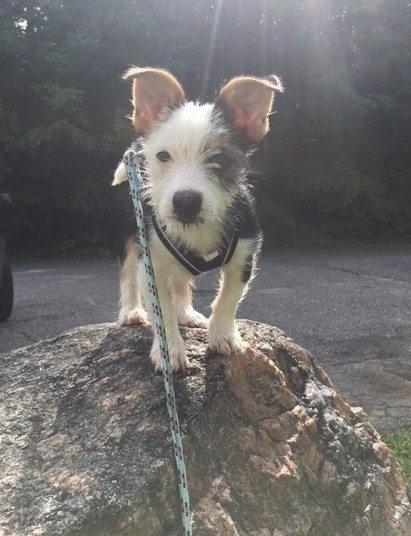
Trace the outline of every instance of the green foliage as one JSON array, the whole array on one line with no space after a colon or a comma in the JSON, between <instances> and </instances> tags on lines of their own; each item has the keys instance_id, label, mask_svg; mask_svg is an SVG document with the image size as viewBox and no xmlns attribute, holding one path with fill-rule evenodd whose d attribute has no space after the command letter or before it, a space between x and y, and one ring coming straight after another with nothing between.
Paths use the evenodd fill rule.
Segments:
<instances>
[{"instance_id":1,"label":"green foliage","mask_svg":"<svg viewBox=\"0 0 411 536\"><path fill-rule=\"evenodd\" d=\"M411 489L411 431L388 433L383 436L383 439L388 446L392 451L396 460L401 467L404 473L408 487Z\"/></svg>"},{"instance_id":2,"label":"green foliage","mask_svg":"<svg viewBox=\"0 0 411 536\"><path fill-rule=\"evenodd\" d=\"M3 0L0 6L0 137L0 188L11 190L17 199L17 210L7 230L13 246L48 246L68 248L83 244L103 244L117 227L117 193L110 186L112 171L134 135L125 116L130 113L129 88L119 77L130 64L164 66L179 75L189 98L211 98L223 80L240 73L263 75L273 72L283 76L287 92L276 100L276 113L271 119L271 132L259 155L263 175L256 181L260 212L267 238L283 244L300 236L379 238L411 236L410 207L411 195L411 41L411 6L404 0L357 0L313 2L278 0L195 2L188 0L117 0L72 0L68 2L53 0Z\"/></svg>"},{"instance_id":3,"label":"green foliage","mask_svg":"<svg viewBox=\"0 0 411 536\"><path fill-rule=\"evenodd\" d=\"M257 197L257 212L261 221L265 241L275 246L283 246L286 244L292 244L297 235L296 224L294 220L287 210L282 207L263 195Z\"/></svg>"},{"instance_id":4,"label":"green foliage","mask_svg":"<svg viewBox=\"0 0 411 536\"><path fill-rule=\"evenodd\" d=\"M338 238L359 238L364 239L377 238L381 239L396 236L411 234L411 219L405 203L401 202L392 195L392 189L381 180L376 177L371 177L360 172L353 162L341 161L325 168L312 167L305 167L301 169L290 186L291 192L292 206L302 228L306 227L322 235Z\"/></svg>"}]
</instances>

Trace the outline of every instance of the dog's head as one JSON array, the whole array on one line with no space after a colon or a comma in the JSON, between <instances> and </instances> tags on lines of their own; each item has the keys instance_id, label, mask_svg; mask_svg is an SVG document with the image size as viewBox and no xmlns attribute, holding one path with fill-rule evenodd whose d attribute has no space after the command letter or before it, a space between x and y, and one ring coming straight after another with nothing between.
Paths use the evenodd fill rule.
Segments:
<instances>
[{"instance_id":1,"label":"dog's head","mask_svg":"<svg viewBox=\"0 0 411 536\"><path fill-rule=\"evenodd\" d=\"M125 72L124 79L132 81L133 124L136 132L144 138L142 142L149 180L150 197L159 220L166 225L170 233L178 235L184 230L211 226L215 228L220 223L244 176L246 154L249 147L262 139L269 130L268 117L272 109L275 91L283 92L281 80L274 75L263 78L242 76L232 79L222 88L214 104L201 104L186 101L184 92L178 81L168 71L152 68L143 69L134 67Z\"/></svg>"}]
</instances>

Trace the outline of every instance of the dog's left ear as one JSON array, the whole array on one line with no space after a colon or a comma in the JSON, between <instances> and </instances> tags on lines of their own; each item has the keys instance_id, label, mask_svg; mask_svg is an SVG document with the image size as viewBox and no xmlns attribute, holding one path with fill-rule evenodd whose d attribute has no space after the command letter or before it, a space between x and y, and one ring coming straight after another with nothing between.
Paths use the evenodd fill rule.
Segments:
<instances>
[{"instance_id":1,"label":"dog's left ear","mask_svg":"<svg viewBox=\"0 0 411 536\"><path fill-rule=\"evenodd\" d=\"M220 91L217 101L227 108L232 115L235 128L239 130L244 131L249 142L255 143L261 140L267 133L269 129L268 117L272 108L274 97L274 92L284 92L284 88L280 78L275 75L271 75L265 78L261 78L242 76L234 78L227 83Z\"/></svg>"}]
</instances>

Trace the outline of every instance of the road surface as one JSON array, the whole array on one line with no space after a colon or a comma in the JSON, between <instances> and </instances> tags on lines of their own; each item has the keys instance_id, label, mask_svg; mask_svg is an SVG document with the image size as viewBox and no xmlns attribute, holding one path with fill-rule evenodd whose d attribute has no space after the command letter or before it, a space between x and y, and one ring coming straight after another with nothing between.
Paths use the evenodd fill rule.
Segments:
<instances>
[{"instance_id":1,"label":"road surface","mask_svg":"<svg viewBox=\"0 0 411 536\"><path fill-rule=\"evenodd\" d=\"M241 306L237 316L275 325L312 353L327 372L336 387L351 404L363 406L374 424L382 430L411 427L411 246L396 246L380 248L363 248L316 251L296 251L264 252L260 260L258 273L249 293ZM13 265L15 288L15 306L9 322L0 325L0 354L56 335L78 325L116 321L118 294L117 290L118 268L116 261L98 261L17 263ZM198 310L208 315L217 284L217 275L205 275L198 280L194 298Z\"/></svg>"}]
</instances>

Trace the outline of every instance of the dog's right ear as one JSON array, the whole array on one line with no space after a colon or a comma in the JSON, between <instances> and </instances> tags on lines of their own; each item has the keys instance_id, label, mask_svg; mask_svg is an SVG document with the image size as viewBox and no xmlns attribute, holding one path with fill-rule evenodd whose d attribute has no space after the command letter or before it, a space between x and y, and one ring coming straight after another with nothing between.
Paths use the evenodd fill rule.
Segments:
<instances>
[{"instance_id":1,"label":"dog's right ear","mask_svg":"<svg viewBox=\"0 0 411 536\"><path fill-rule=\"evenodd\" d=\"M132 101L134 109L132 119L133 126L138 133L143 134L147 132L158 119L163 110L168 106L185 102L185 95L181 86L174 76L167 71L162 69L152 68L144 68L132 67L123 75L123 79L132 81Z\"/></svg>"}]
</instances>

